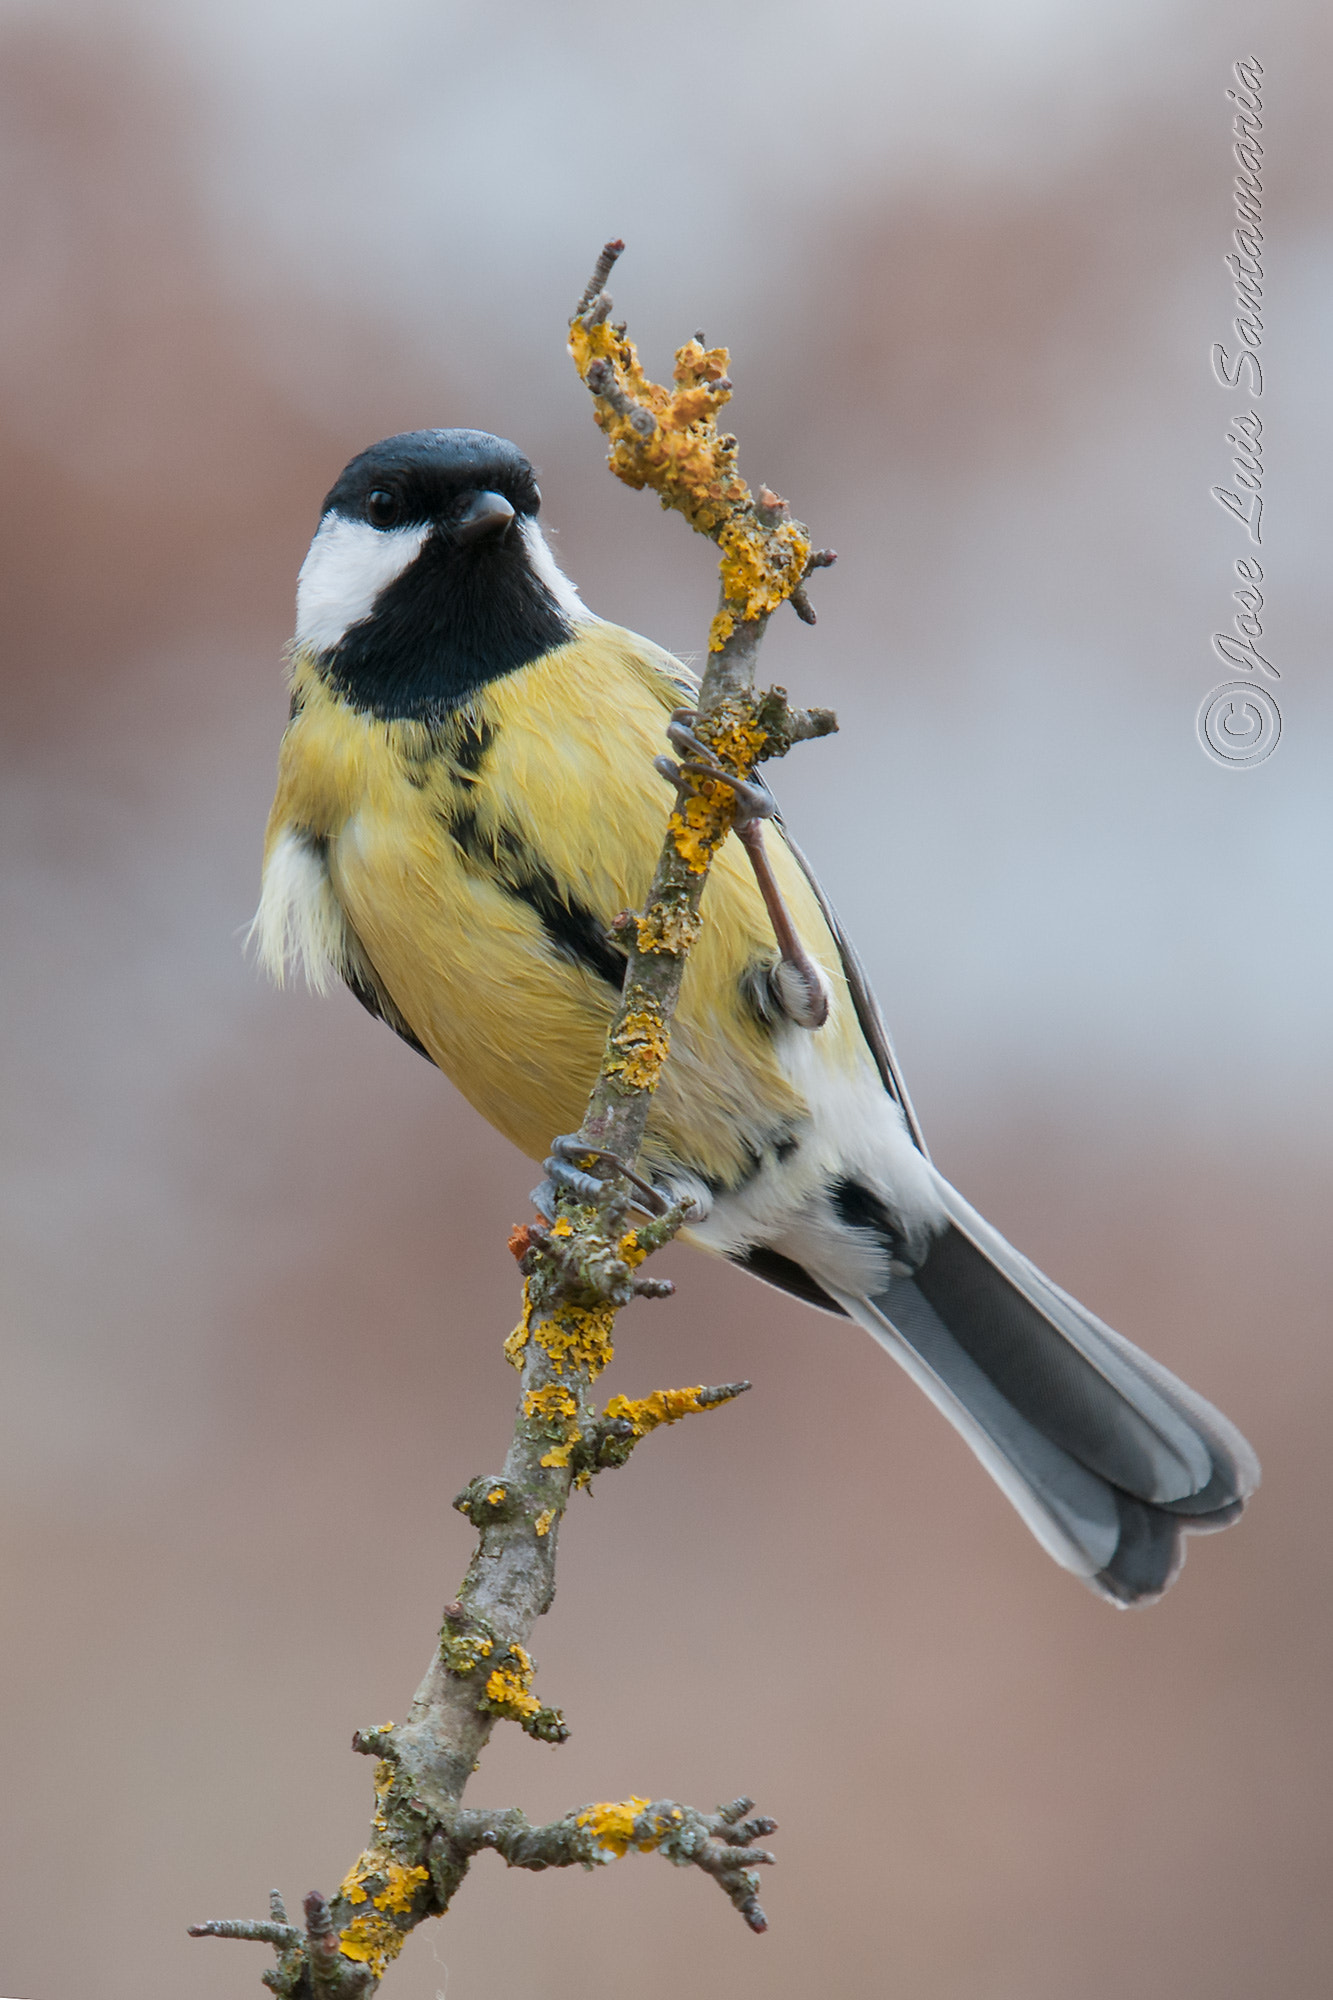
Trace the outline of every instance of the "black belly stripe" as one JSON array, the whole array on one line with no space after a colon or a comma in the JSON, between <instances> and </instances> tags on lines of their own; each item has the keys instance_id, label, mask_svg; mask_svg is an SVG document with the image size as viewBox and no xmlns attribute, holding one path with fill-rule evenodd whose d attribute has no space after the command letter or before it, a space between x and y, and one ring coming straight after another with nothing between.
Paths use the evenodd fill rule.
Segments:
<instances>
[{"instance_id":1,"label":"black belly stripe","mask_svg":"<svg viewBox=\"0 0 1333 2000\"><path fill-rule=\"evenodd\" d=\"M532 907L556 952L607 982L618 994L623 987L628 963L627 955L611 944L595 915L575 899L564 900L551 873L543 869L536 869L510 886L512 894Z\"/></svg>"},{"instance_id":2,"label":"black belly stripe","mask_svg":"<svg viewBox=\"0 0 1333 2000\"><path fill-rule=\"evenodd\" d=\"M418 735L398 739L397 753L404 776L414 789L423 790L432 782L438 782L442 765L447 776L471 786L479 779L484 761L496 738L497 729L487 718L463 708L444 718L420 722Z\"/></svg>"},{"instance_id":3,"label":"black belly stripe","mask_svg":"<svg viewBox=\"0 0 1333 2000\"><path fill-rule=\"evenodd\" d=\"M469 860L484 870L506 893L533 910L555 954L587 970L619 992L623 988L628 956L614 945L596 914L558 883L553 873L533 855L520 834L504 824L483 835L474 811L465 806L440 817L448 832Z\"/></svg>"},{"instance_id":4,"label":"black belly stripe","mask_svg":"<svg viewBox=\"0 0 1333 2000\"><path fill-rule=\"evenodd\" d=\"M475 776L480 773L482 763L495 738L496 732L495 726L483 716L476 716L463 709L456 718L454 736L448 747L451 760L460 770Z\"/></svg>"}]
</instances>

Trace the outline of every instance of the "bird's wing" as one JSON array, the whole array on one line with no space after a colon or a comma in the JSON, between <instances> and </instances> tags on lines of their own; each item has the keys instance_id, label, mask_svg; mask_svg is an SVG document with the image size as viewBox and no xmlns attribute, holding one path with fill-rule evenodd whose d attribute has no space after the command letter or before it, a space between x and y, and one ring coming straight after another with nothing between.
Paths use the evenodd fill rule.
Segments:
<instances>
[{"instance_id":1,"label":"bird's wing","mask_svg":"<svg viewBox=\"0 0 1333 2000\"><path fill-rule=\"evenodd\" d=\"M350 993L372 1017L383 1022L411 1048L434 1065L434 1058L411 1028L382 985L360 940L355 939L355 953L349 950L340 973ZM345 924L349 939L354 937L350 924Z\"/></svg>"},{"instance_id":2,"label":"bird's wing","mask_svg":"<svg viewBox=\"0 0 1333 2000\"><path fill-rule=\"evenodd\" d=\"M790 853L806 877L837 946L844 974L863 1036L874 1057L885 1088L902 1110L910 1135L925 1158L931 1158L913 1106L886 1025L861 961L809 862L778 815L777 822Z\"/></svg>"},{"instance_id":3,"label":"bird's wing","mask_svg":"<svg viewBox=\"0 0 1333 2000\"><path fill-rule=\"evenodd\" d=\"M901 1109L913 1142L928 1160L930 1154L902 1074L885 1021L861 961L806 856L794 842L779 811L773 818L792 856L808 882L836 944L858 1022L879 1071L885 1090ZM678 705L669 697L679 695L690 705L697 699L699 682L690 669L669 653L640 640L645 656L642 663L658 686L659 696L668 707ZM758 772L752 780L771 795L771 789Z\"/></svg>"}]
</instances>

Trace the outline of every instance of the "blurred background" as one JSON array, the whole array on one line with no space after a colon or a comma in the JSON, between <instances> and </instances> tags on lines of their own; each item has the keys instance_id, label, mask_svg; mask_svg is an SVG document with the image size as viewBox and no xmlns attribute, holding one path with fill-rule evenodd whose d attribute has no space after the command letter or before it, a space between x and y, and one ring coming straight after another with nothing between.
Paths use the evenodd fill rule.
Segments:
<instances>
[{"instance_id":1,"label":"blurred background","mask_svg":"<svg viewBox=\"0 0 1333 2000\"><path fill-rule=\"evenodd\" d=\"M515 437L537 462L561 557L593 606L688 654L702 647L715 586L708 550L609 477L563 328L604 237L629 240L612 289L653 368L696 327L732 344L743 466L783 491L841 563L817 583L818 630L774 624L765 672L842 713L844 732L776 773L783 803L874 972L935 1156L969 1196L1055 1277L1224 1407L1257 1443L1267 1481L1244 1527L1203 1543L1160 1608L1119 1616L1053 1567L934 1412L862 1335L676 1249L677 1299L629 1314L607 1392L751 1376L742 1404L659 1437L568 1519L556 1608L537 1635L540 1690L575 1730L558 1752L500 1728L474 1790L541 1816L632 1791L711 1804L745 1789L782 1823L758 1942L708 1884L638 1856L597 1875L512 1876L483 1856L446 1922L420 1930L389 1977L398 2000L698 1992L965 2000L1301 2000L1328 1992L1329 1597L1327 1212L1330 1204L1328 509L1332 18L1318 0L1049 0L599 7L525 0L10 1L0 12L4 1067L0 1991L29 2000L212 2000L256 1990L266 1951L186 1939L186 1924L335 1885L366 1835L370 1769L347 1749L352 1729L403 1715L471 1546L451 1495L502 1457L515 1385L498 1352L518 1298L505 1240L535 1173L352 1000L269 991L243 955L279 733L294 580L324 493L349 455L395 429L465 423ZM1244 538L1208 494L1228 474L1231 397L1208 366L1230 323L1230 67L1251 54L1266 67L1266 627L1285 733L1268 763L1239 774L1207 761L1194 735Z\"/></svg>"}]
</instances>

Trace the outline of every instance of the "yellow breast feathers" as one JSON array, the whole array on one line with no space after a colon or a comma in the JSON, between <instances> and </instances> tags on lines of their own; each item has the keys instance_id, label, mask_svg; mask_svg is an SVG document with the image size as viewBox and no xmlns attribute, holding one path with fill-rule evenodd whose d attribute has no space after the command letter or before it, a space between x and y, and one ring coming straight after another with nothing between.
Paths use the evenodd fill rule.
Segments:
<instances>
[{"instance_id":1,"label":"yellow breast feathers","mask_svg":"<svg viewBox=\"0 0 1333 2000\"><path fill-rule=\"evenodd\" d=\"M667 713L681 701L669 657L628 631L598 622L582 627L568 644L483 689L440 724L380 720L352 708L326 684L308 655L296 659L293 717L284 738L265 852L264 894L256 924L262 958L276 974L296 963L318 987L333 973L374 992L391 1024L407 1029L480 1112L533 1158L543 1158L554 1135L578 1127L625 969L612 918L644 899L663 835L670 790L652 770ZM757 1151L800 1125L806 1109L779 1056L775 1034L747 998L746 974L777 959L769 921L738 842L719 853L704 898L704 931L688 962L669 1061L651 1117L645 1151L649 1163L683 1164L722 1187L743 1178ZM803 940L831 982L831 1018L814 1038L838 1067L858 1067L863 1055L835 944L803 875L771 827L768 851Z\"/></svg>"}]
</instances>

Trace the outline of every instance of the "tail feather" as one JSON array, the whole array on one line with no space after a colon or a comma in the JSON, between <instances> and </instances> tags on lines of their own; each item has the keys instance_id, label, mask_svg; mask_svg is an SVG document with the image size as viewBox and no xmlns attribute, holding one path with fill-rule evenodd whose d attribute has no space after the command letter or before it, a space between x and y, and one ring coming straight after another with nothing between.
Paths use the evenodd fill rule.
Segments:
<instances>
[{"instance_id":1,"label":"tail feather","mask_svg":"<svg viewBox=\"0 0 1333 2000\"><path fill-rule=\"evenodd\" d=\"M1212 1476L1212 1460L1189 1411L1142 1368L1143 1356L1052 1284L937 1175L935 1180L952 1220L917 1275L917 1282L938 1304L950 1327L1018 1406L1040 1411L1042 1428L1055 1431L1074 1455L1113 1482L1146 1499L1168 1502L1197 1492ZM1182 1388L1162 1369L1162 1384Z\"/></svg>"},{"instance_id":2,"label":"tail feather","mask_svg":"<svg viewBox=\"0 0 1333 2000\"><path fill-rule=\"evenodd\" d=\"M1260 1477L1250 1446L1218 1411L1051 1283L940 1179L938 1188L952 1219L912 1277L895 1277L873 1298L826 1289L888 1349L954 1424L1052 1557L1111 1600L1125 1605L1152 1601L1168 1587L1184 1561L1183 1535L1220 1529L1236 1518Z\"/></svg>"},{"instance_id":3,"label":"tail feather","mask_svg":"<svg viewBox=\"0 0 1333 2000\"><path fill-rule=\"evenodd\" d=\"M1120 1521L1120 1536L1112 1560L1091 1580L1101 1593L1124 1607L1155 1601L1171 1585L1184 1562L1185 1548L1179 1521L1170 1513L1123 1493L1115 1493Z\"/></svg>"},{"instance_id":4,"label":"tail feather","mask_svg":"<svg viewBox=\"0 0 1333 2000\"><path fill-rule=\"evenodd\" d=\"M1046 1437L1007 1401L959 1344L930 1303L910 1279L894 1279L890 1292L875 1300L850 1296L839 1301L898 1361L960 1433L1040 1543L1061 1566L1090 1579L1114 1557L1120 1531L1112 1489Z\"/></svg>"},{"instance_id":5,"label":"tail feather","mask_svg":"<svg viewBox=\"0 0 1333 2000\"><path fill-rule=\"evenodd\" d=\"M1190 1425L1209 1453L1209 1477L1203 1486L1168 1503L1172 1513L1200 1517L1189 1532L1211 1532L1231 1524L1260 1483L1261 1471L1256 1453L1241 1433L1213 1405L1170 1373L1165 1367L1094 1316L1029 1264L1028 1268L1045 1292L1079 1317L1109 1348L1118 1352Z\"/></svg>"}]
</instances>

